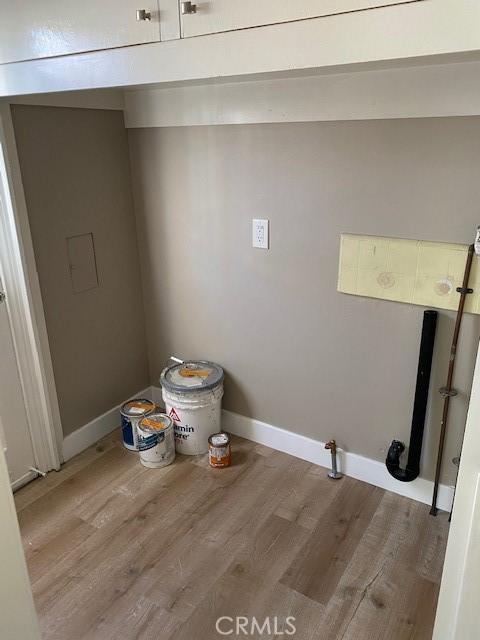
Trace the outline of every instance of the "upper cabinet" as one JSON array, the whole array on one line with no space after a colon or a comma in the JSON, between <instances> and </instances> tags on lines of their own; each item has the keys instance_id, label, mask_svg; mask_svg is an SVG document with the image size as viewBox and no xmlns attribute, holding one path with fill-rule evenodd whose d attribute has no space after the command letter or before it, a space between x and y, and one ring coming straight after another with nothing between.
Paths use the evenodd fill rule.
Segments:
<instances>
[{"instance_id":1,"label":"upper cabinet","mask_svg":"<svg viewBox=\"0 0 480 640\"><path fill-rule=\"evenodd\" d=\"M404 4L408 2L417 2L422 0L312 0L308 2L301 2L297 0L214 0L207 2L180 2L181 12L181 37L188 37L247 28L301 20L382 7L387 5Z\"/></svg>"},{"instance_id":2,"label":"upper cabinet","mask_svg":"<svg viewBox=\"0 0 480 640\"><path fill-rule=\"evenodd\" d=\"M159 41L160 34L158 0L147 0L146 4L130 0L61 0L24 0L20 1L0 0L0 64L4 63L63 55Z\"/></svg>"}]
</instances>

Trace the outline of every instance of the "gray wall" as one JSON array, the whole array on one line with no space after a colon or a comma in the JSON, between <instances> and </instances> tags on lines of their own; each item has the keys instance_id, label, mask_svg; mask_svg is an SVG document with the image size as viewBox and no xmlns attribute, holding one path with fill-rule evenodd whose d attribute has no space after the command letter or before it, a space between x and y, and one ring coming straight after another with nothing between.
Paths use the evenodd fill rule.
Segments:
<instances>
[{"instance_id":1,"label":"gray wall","mask_svg":"<svg viewBox=\"0 0 480 640\"><path fill-rule=\"evenodd\" d=\"M149 384L142 299L130 176L127 139L122 112L95 110L24 106L12 106L14 124L36 261L44 306L63 429L65 436ZM65 238L91 232L94 236L99 287L73 294Z\"/></svg>"},{"instance_id":2,"label":"gray wall","mask_svg":"<svg viewBox=\"0 0 480 640\"><path fill-rule=\"evenodd\" d=\"M469 243L480 218L480 118L441 119L201 127L129 130L129 137L144 289L151 382L155 384L168 355L213 359L227 369L225 408L325 441L333 436L344 449L382 460L393 437L408 441L423 308L345 295L336 292L339 234L345 232ZM479 318L466 315L462 332L455 383L461 394L452 403L446 461L458 453L464 424L479 333ZM442 311L440 317L422 476L433 477L442 401L436 391L445 381L454 314ZM271 250L262 252L251 248L251 218L269 217L271 226ZM447 462L444 478L449 483L454 477L454 467Z\"/></svg>"}]
</instances>

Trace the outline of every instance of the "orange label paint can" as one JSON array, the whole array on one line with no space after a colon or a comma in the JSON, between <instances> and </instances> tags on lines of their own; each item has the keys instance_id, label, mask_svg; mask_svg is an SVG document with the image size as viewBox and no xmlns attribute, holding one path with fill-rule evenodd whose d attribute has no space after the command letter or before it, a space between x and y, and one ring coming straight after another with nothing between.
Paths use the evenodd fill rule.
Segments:
<instances>
[{"instance_id":1,"label":"orange label paint can","mask_svg":"<svg viewBox=\"0 0 480 640\"><path fill-rule=\"evenodd\" d=\"M231 462L231 454L230 437L228 433L223 432L211 435L208 439L209 451L209 461L211 467L218 468L224 468L230 466Z\"/></svg>"}]
</instances>

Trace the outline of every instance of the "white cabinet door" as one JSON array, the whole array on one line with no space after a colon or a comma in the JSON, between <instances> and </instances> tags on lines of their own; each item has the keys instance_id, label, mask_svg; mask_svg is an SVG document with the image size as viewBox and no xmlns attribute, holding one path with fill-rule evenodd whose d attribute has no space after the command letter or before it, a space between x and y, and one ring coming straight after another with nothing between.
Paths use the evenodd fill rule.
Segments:
<instances>
[{"instance_id":1,"label":"white cabinet door","mask_svg":"<svg viewBox=\"0 0 480 640\"><path fill-rule=\"evenodd\" d=\"M380 7L397 4L404 4L407 0L312 0L308 2L302 2L298 0L214 0L207 2L193 0L192 4L196 4L196 13L185 14L181 16L182 37L187 37L219 32L300 20Z\"/></svg>"},{"instance_id":2,"label":"white cabinet door","mask_svg":"<svg viewBox=\"0 0 480 640\"><path fill-rule=\"evenodd\" d=\"M93 0L0 0L0 64L11 62L69 54L151 42L160 40L158 0L135 1L131 0L104 0L100 2ZM136 21L136 9L144 9L152 14L150 20Z\"/></svg>"},{"instance_id":3,"label":"white cabinet door","mask_svg":"<svg viewBox=\"0 0 480 640\"><path fill-rule=\"evenodd\" d=\"M15 488L34 478L35 474L30 471L30 467L35 466L33 449L28 427L27 419L20 379L17 366L7 310L5 302L0 302L0 414L2 434L0 440L3 448L6 444L6 455L11 484Z\"/></svg>"},{"instance_id":4,"label":"white cabinet door","mask_svg":"<svg viewBox=\"0 0 480 640\"><path fill-rule=\"evenodd\" d=\"M8 480L8 476L3 452L0 448L0 564L1 568L0 591L0 637L4 640L41 640L40 632L36 614L19 531L18 522L12 495Z\"/></svg>"}]
</instances>

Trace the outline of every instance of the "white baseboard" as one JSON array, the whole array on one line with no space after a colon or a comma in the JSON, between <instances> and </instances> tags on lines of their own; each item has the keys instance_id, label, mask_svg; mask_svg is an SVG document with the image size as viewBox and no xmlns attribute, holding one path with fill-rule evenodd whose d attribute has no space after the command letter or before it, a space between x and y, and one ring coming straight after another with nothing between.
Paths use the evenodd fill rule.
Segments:
<instances>
[{"instance_id":1,"label":"white baseboard","mask_svg":"<svg viewBox=\"0 0 480 640\"><path fill-rule=\"evenodd\" d=\"M331 458L329 451L325 449L325 443L224 409L222 413L223 428L231 433L324 467L330 467ZM430 504L433 490L433 482L422 478L406 483L395 480L388 472L384 463L353 453L338 449L339 469L346 475L426 504ZM119 409L121 405L118 405L66 437L63 443L64 460L68 460L93 444L119 426ZM451 509L454 487L440 484L438 498L438 508L447 511ZM140 392L135 396L149 398L161 406L163 402L160 387L152 386Z\"/></svg>"},{"instance_id":2,"label":"white baseboard","mask_svg":"<svg viewBox=\"0 0 480 640\"><path fill-rule=\"evenodd\" d=\"M115 429L120 427L120 420L119 411L121 403L73 432L64 438L63 443L63 455L65 462L83 451L111 432ZM139 397L152 398L152 388L148 387L134 395L133 397Z\"/></svg>"},{"instance_id":3,"label":"white baseboard","mask_svg":"<svg viewBox=\"0 0 480 640\"><path fill-rule=\"evenodd\" d=\"M164 402L162 396L162 388L154 385L150 388L151 397L152 401L156 403L159 407L164 407Z\"/></svg>"},{"instance_id":4,"label":"white baseboard","mask_svg":"<svg viewBox=\"0 0 480 640\"><path fill-rule=\"evenodd\" d=\"M316 464L325 467L330 467L331 457L330 452L325 449L325 443L266 423L224 410L222 417L223 428L231 433ZM401 482L394 479L388 472L383 462L367 458L357 454L338 449L339 469L346 475L426 504L430 504L433 490L433 482L422 478L418 478L411 482ZM451 509L453 497L453 487L440 484L438 496L438 508L447 511Z\"/></svg>"},{"instance_id":5,"label":"white baseboard","mask_svg":"<svg viewBox=\"0 0 480 640\"><path fill-rule=\"evenodd\" d=\"M16 491L33 480L38 477L38 474L32 471L28 471L28 472L19 478L15 481L11 483L12 492Z\"/></svg>"}]
</instances>

